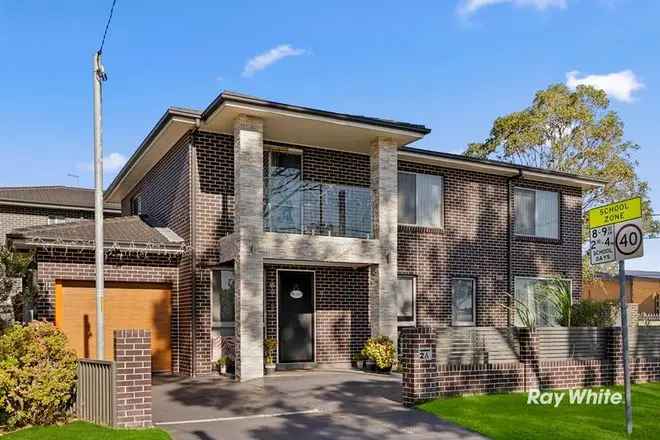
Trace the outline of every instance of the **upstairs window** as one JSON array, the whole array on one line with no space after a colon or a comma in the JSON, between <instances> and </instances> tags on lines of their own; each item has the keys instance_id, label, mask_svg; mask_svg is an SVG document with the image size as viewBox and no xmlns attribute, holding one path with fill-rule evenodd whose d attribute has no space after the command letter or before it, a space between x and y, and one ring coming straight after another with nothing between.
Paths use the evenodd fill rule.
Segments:
<instances>
[{"instance_id":1,"label":"upstairs window","mask_svg":"<svg viewBox=\"0 0 660 440\"><path fill-rule=\"evenodd\" d=\"M442 177L433 175L404 172L399 172L398 177L398 220L399 224L403 224L434 227L443 227L443 194Z\"/></svg>"},{"instance_id":2,"label":"upstairs window","mask_svg":"<svg viewBox=\"0 0 660 440\"><path fill-rule=\"evenodd\" d=\"M516 235L541 238L555 239L559 239L559 192L554 192L523 188L514 188L514 202L515 220L514 231Z\"/></svg>"},{"instance_id":3,"label":"upstairs window","mask_svg":"<svg viewBox=\"0 0 660 440\"><path fill-rule=\"evenodd\" d=\"M141 215L142 211L141 196L136 196L131 199L131 215Z\"/></svg>"}]
</instances>

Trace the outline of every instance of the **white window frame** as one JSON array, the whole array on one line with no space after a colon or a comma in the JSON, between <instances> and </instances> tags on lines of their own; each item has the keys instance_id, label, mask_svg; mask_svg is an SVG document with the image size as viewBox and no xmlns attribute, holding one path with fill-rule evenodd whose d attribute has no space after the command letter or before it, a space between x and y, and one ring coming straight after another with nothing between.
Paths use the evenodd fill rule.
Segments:
<instances>
[{"instance_id":1,"label":"white window frame","mask_svg":"<svg viewBox=\"0 0 660 440\"><path fill-rule=\"evenodd\" d=\"M444 176L440 175L425 173L420 173L408 171L403 171L399 170L397 174L397 179L399 174L403 174L416 175L414 176L420 175L431 176L436 177L440 179L440 225L431 225L421 224L417 222L415 223L399 223L400 225L407 226L425 227L429 228L440 229L444 229L445 219L444 189ZM415 191L415 209L417 210L417 185ZM397 205L397 219L398 221L399 208ZM417 211L416 215L417 218Z\"/></svg>"},{"instance_id":2,"label":"white window frame","mask_svg":"<svg viewBox=\"0 0 660 440\"><path fill-rule=\"evenodd\" d=\"M138 194L131 199L131 205L130 207L131 211L131 215L141 215L142 213L142 205L141 201L142 199L141 195ZM137 211L136 213L134 209L135 205L137 205Z\"/></svg>"},{"instance_id":3,"label":"white window frame","mask_svg":"<svg viewBox=\"0 0 660 440\"><path fill-rule=\"evenodd\" d=\"M217 306L220 312L218 316L221 316L221 304L215 304L214 293L214 278L215 280L214 272L221 272L225 271L234 273L234 269L230 267L217 267L219 268L212 269L210 275L210 280L211 312L211 318L212 328L235 328L235 319L232 321L215 321L213 318L213 308ZM234 301L234 308L236 304ZM234 289L234 294L236 292ZM235 272L234 275L235 278Z\"/></svg>"},{"instance_id":4,"label":"white window frame","mask_svg":"<svg viewBox=\"0 0 660 440\"><path fill-rule=\"evenodd\" d=\"M535 199L538 192L544 192L553 193L557 195L557 237L548 237L532 234L533 235L517 233L516 230L516 224L517 218L514 218L513 231L514 235L517 237L531 238L543 240L561 240L561 211L562 197L560 191L543 190L532 188L523 187L516 186L514 189L514 196L513 198L514 206L513 210L515 214L516 209L515 204L515 191L517 190L535 192ZM534 215L536 219L536 211ZM535 208L536 206L536 200L535 202Z\"/></svg>"},{"instance_id":5,"label":"white window frame","mask_svg":"<svg viewBox=\"0 0 660 440\"><path fill-rule=\"evenodd\" d=\"M452 326L471 327L476 326L476 306L477 286L476 279L471 277L451 277L451 302ZM453 282L456 280L470 281L472 285L472 321L470 322L460 321L462 322L457 321L456 318L454 306L454 299L455 295Z\"/></svg>"},{"instance_id":6,"label":"white window frame","mask_svg":"<svg viewBox=\"0 0 660 440\"><path fill-rule=\"evenodd\" d=\"M397 281L400 279L412 280L412 318L414 318L410 321L398 321L399 316L397 311L397 326L400 327L416 326L416 322L417 288L417 275L410 275L402 274L397 277ZM397 291L398 294L398 288Z\"/></svg>"},{"instance_id":7,"label":"white window frame","mask_svg":"<svg viewBox=\"0 0 660 440\"><path fill-rule=\"evenodd\" d=\"M514 280L513 291L514 298L516 298L516 284L519 279L524 280L547 281L551 280L556 279L556 277L542 276L514 276ZM568 282L571 294L571 304L574 304L572 278L559 278L560 281ZM520 327L517 322L518 318L517 314L514 306L513 327ZM538 325L538 317L536 317L536 321Z\"/></svg>"},{"instance_id":8,"label":"white window frame","mask_svg":"<svg viewBox=\"0 0 660 440\"><path fill-rule=\"evenodd\" d=\"M55 225L67 223L70 220L65 217L66 216L54 215L49 215L47 220L47 224L50 225Z\"/></svg>"}]
</instances>

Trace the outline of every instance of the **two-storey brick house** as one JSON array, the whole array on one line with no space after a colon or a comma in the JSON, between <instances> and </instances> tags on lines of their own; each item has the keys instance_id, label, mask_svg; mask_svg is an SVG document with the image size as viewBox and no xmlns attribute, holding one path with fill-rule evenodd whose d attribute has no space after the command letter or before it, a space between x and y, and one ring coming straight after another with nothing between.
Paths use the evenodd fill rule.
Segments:
<instances>
[{"instance_id":1,"label":"two-storey brick house","mask_svg":"<svg viewBox=\"0 0 660 440\"><path fill-rule=\"evenodd\" d=\"M263 338L278 339L277 362L281 367L346 366L371 335L386 335L396 340L398 327L408 325L453 325L506 326L514 324L503 306L509 291L530 302L534 291L548 277L559 276L569 281L576 299L581 293L581 219L582 191L602 184L591 179L504 163L406 147L431 131L424 126L300 107L224 92L203 111L169 108L105 193L107 202L121 203L124 215L137 214L147 223L184 240L175 259L164 250L156 260L147 250L139 258L127 251L129 278L118 263L105 270L108 280L153 281L154 270L168 273L157 278L171 286L169 300L172 372L197 375L210 374L220 338L235 336L236 374L243 381L263 375ZM59 307L57 301L67 302L72 288L53 294L54 286L75 282L75 271L67 271L63 261L51 262L43 278L45 310ZM32 233L24 230L15 242L23 244ZM169 255L167 269L153 269L163 264L164 255ZM143 249L154 249L145 240Z\"/></svg>"}]
</instances>

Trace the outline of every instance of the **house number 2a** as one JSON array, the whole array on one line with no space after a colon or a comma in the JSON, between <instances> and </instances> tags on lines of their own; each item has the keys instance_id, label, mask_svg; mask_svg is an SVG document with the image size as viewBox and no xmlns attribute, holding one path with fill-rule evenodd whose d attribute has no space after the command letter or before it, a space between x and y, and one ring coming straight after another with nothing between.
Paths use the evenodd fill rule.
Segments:
<instances>
[{"instance_id":1,"label":"house number 2a","mask_svg":"<svg viewBox=\"0 0 660 440\"><path fill-rule=\"evenodd\" d=\"M424 361L428 361L432 360L432 352L430 348L424 348L419 350L419 359Z\"/></svg>"}]
</instances>

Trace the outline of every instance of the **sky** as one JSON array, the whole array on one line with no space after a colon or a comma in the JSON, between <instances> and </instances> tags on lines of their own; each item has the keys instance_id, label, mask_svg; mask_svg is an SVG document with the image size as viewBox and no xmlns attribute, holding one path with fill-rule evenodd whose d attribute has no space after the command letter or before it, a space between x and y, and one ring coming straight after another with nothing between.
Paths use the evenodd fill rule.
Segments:
<instances>
[{"instance_id":1,"label":"sky","mask_svg":"<svg viewBox=\"0 0 660 440\"><path fill-rule=\"evenodd\" d=\"M485 139L495 117L526 108L536 91L555 83L596 85L609 92L612 107L625 122L625 138L640 145L637 155L639 175L649 182L654 209L660 213L660 143L656 134L660 120L660 2L637 0L448 0L438 1L226 2L212 1L118 0L103 54L108 80L104 85L104 148L107 185L169 105L204 109L223 88L282 102L424 124L434 130L416 147L460 153L467 143ZM99 45L112 0L61 1L0 0L0 186L39 185L69 185L92 186L92 58ZM660 270L660 239L645 242L646 257L628 262L629 268Z\"/></svg>"}]
</instances>

